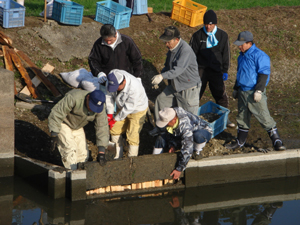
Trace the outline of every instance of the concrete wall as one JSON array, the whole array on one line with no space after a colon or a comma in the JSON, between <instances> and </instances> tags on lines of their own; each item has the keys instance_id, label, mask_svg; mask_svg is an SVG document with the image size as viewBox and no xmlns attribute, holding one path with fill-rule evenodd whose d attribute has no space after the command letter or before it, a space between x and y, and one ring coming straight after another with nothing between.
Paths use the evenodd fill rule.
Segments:
<instances>
[{"instance_id":1,"label":"concrete wall","mask_svg":"<svg viewBox=\"0 0 300 225\"><path fill-rule=\"evenodd\" d=\"M0 123L0 144L1 142L0 149L0 177L6 177L13 176L14 170L14 73L5 69L0 68Z\"/></svg>"}]
</instances>

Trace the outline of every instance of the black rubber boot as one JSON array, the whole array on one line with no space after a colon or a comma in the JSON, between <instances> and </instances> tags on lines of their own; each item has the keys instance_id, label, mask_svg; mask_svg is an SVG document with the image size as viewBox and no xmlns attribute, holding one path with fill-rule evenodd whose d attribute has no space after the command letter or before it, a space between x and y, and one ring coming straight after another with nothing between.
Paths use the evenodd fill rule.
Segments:
<instances>
[{"instance_id":1,"label":"black rubber boot","mask_svg":"<svg viewBox=\"0 0 300 225\"><path fill-rule=\"evenodd\" d=\"M228 144L224 146L228 149L235 149L239 147L243 147L246 141L248 133L249 130L240 128L238 128L238 132L236 142L229 144Z\"/></svg>"},{"instance_id":2,"label":"black rubber boot","mask_svg":"<svg viewBox=\"0 0 300 225\"><path fill-rule=\"evenodd\" d=\"M286 149L282 142L280 138L276 127L274 127L268 131L269 136L272 141L273 146L276 151L282 151L286 150Z\"/></svg>"}]
</instances>

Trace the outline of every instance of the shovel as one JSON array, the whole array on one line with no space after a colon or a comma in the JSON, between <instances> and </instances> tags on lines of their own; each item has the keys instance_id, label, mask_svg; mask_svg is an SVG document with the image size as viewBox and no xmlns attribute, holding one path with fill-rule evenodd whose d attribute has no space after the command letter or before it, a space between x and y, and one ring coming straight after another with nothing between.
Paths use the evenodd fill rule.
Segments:
<instances>
[{"instance_id":1,"label":"shovel","mask_svg":"<svg viewBox=\"0 0 300 225\"><path fill-rule=\"evenodd\" d=\"M58 101L44 100L32 99L31 96L29 96L23 93L19 93L15 95L17 98L26 102L32 103L33 102L49 103L51 103L56 104L57 102Z\"/></svg>"}]
</instances>

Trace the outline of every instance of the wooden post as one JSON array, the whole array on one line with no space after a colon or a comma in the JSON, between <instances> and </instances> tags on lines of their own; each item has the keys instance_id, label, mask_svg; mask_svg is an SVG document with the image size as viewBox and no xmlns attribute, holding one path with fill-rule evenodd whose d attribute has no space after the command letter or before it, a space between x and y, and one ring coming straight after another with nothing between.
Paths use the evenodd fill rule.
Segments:
<instances>
[{"instance_id":1,"label":"wooden post","mask_svg":"<svg viewBox=\"0 0 300 225\"><path fill-rule=\"evenodd\" d=\"M47 22L47 15L46 17L47 13L47 0L45 0L44 3L44 22Z\"/></svg>"}]
</instances>

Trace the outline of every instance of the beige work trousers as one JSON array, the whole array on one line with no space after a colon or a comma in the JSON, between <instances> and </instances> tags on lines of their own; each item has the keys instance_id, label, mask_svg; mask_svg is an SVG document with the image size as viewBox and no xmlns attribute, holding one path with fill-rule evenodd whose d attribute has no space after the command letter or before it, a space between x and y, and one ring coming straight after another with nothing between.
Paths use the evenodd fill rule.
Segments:
<instances>
[{"instance_id":1,"label":"beige work trousers","mask_svg":"<svg viewBox=\"0 0 300 225\"><path fill-rule=\"evenodd\" d=\"M129 114L124 120L120 121L116 121L116 122L113 127L110 131L110 134L113 136L120 135L126 132L127 141L129 145L139 145L140 140L139 135L139 134L142 129L146 117L147 109L146 110L132 114Z\"/></svg>"},{"instance_id":2,"label":"beige work trousers","mask_svg":"<svg viewBox=\"0 0 300 225\"><path fill-rule=\"evenodd\" d=\"M67 125L63 123L62 122L60 132L58 135L59 140L57 144L58 149L60 153L64 166L69 169L76 170L77 168L77 163L81 162L85 162L88 160L89 154L88 147L86 141L85 133L83 128L81 128L77 130L73 130Z\"/></svg>"}]
</instances>

